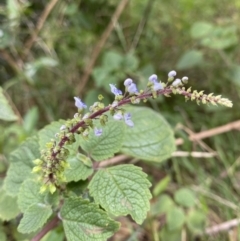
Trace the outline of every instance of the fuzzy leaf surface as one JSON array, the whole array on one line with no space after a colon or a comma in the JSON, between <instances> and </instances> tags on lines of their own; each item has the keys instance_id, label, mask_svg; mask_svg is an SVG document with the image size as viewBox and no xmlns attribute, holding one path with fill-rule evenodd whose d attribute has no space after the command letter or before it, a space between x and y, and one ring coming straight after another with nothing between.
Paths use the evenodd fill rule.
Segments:
<instances>
[{"instance_id":1,"label":"fuzzy leaf surface","mask_svg":"<svg viewBox=\"0 0 240 241\"><path fill-rule=\"evenodd\" d=\"M34 165L32 161L39 157L40 155L38 141L36 136L28 139L20 146L14 151L11 153L10 158L11 163L7 173L7 176L4 181L4 187L8 194L14 196L16 196L21 185L23 181L32 176L35 176L31 172Z\"/></svg>"},{"instance_id":2,"label":"fuzzy leaf surface","mask_svg":"<svg viewBox=\"0 0 240 241\"><path fill-rule=\"evenodd\" d=\"M88 153L95 161L101 161L111 157L117 152L120 150L122 143L122 139L123 141L125 127L123 122L113 121L109 121L106 126L102 127L103 131L102 136L96 137L93 132L90 133L88 141L81 141L81 145L82 149Z\"/></svg>"},{"instance_id":3,"label":"fuzzy leaf surface","mask_svg":"<svg viewBox=\"0 0 240 241\"><path fill-rule=\"evenodd\" d=\"M77 154L76 156L68 158L68 160L67 160L70 165L70 167L65 170L65 176L67 180L67 182L73 181L86 180L93 172L93 168L91 167L91 163L92 164L90 159L84 155L80 154Z\"/></svg>"},{"instance_id":4,"label":"fuzzy leaf surface","mask_svg":"<svg viewBox=\"0 0 240 241\"><path fill-rule=\"evenodd\" d=\"M147 176L140 168L133 165L127 164L129 165L120 165L100 170L95 174L89 185L90 194L94 197L95 202L100 204L104 209L113 214L117 216L130 214L135 221L139 224L143 222L150 207L149 200L151 198L151 194L149 190L151 183L148 181Z\"/></svg>"},{"instance_id":5,"label":"fuzzy leaf surface","mask_svg":"<svg viewBox=\"0 0 240 241\"><path fill-rule=\"evenodd\" d=\"M48 192L42 194L39 192L41 185L41 184L35 181L29 179L25 181L24 181L21 186L19 190L18 201L18 205L20 209L22 212L26 212L29 207L34 204L45 205L53 205L57 203L58 201L58 195L57 193L51 194Z\"/></svg>"},{"instance_id":6,"label":"fuzzy leaf surface","mask_svg":"<svg viewBox=\"0 0 240 241\"><path fill-rule=\"evenodd\" d=\"M55 134L59 132L60 132L60 127L63 125L64 121L62 120L58 121L55 121L46 126L38 132L39 140L40 149L45 149L45 146L47 142L50 142L50 140L55 138Z\"/></svg>"},{"instance_id":7,"label":"fuzzy leaf surface","mask_svg":"<svg viewBox=\"0 0 240 241\"><path fill-rule=\"evenodd\" d=\"M30 233L35 231L42 227L46 222L49 217L51 216L52 212L51 206L50 205L46 205L41 203L37 203L30 206L24 213L23 218L22 218L18 227L18 231L22 233Z\"/></svg>"},{"instance_id":8,"label":"fuzzy leaf surface","mask_svg":"<svg viewBox=\"0 0 240 241\"><path fill-rule=\"evenodd\" d=\"M3 90L0 86L0 118L1 120L10 121L14 121L18 119L18 118L13 111L11 107L3 93Z\"/></svg>"},{"instance_id":9,"label":"fuzzy leaf surface","mask_svg":"<svg viewBox=\"0 0 240 241\"><path fill-rule=\"evenodd\" d=\"M108 238L113 235L115 231L117 231L119 227L119 223L118 223L113 220L102 210L95 204L81 198L70 198L65 200L61 210L61 217L63 221L64 230L68 241L104 241Z\"/></svg>"},{"instance_id":10,"label":"fuzzy leaf surface","mask_svg":"<svg viewBox=\"0 0 240 241\"><path fill-rule=\"evenodd\" d=\"M17 204L17 198L15 197L9 196L4 189L1 188L0 191L0 219L5 220L3 221L8 221L16 217L20 212L20 211Z\"/></svg>"},{"instance_id":11,"label":"fuzzy leaf surface","mask_svg":"<svg viewBox=\"0 0 240 241\"><path fill-rule=\"evenodd\" d=\"M160 162L170 157L172 152L175 150L175 142L173 132L169 125L161 115L148 108L144 107L136 107L132 108L127 108L127 112L131 112L133 123L134 121L134 127L130 128L126 128L125 134L122 147L122 152L129 155L143 160Z\"/></svg>"}]
</instances>

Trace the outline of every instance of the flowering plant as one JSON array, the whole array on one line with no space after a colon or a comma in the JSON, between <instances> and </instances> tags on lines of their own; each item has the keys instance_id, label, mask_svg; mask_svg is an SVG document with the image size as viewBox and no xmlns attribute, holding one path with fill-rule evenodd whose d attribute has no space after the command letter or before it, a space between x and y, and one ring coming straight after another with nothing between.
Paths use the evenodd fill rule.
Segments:
<instances>
[{"instance_id":1,"label":"flowering plant","mask_svg":"<svg viewBox=\"0 0 240 241\"><path fill-rule=\"evenodd\" d=\"M39 240L52 228L62 223L68 241L83 240L105 240L116 232L119 228L119 222L115 221L113 216L119 216L130 215L139 225L143 222L150 207L149 200L151 196L149 189L151 185L145 173L138 167L132 164L125 164L108 167L109 162L103 161L121 152L140 159L159 162L169 157L175 148L172 130L161 116L149 109L143 107L133 108L126 105L131 104L136 105L161 95L168 97L172 95L182 95L185 99L204 104L220 105L232 107L232 101L212 94L205 94L184 86L188 83L188 77L176 78L176 71L172 70L168 74L167 82L161 82L155 74L149 77L145 90L138 90L137 86L132 79L128 78L124 81L124 91L117 88L114 84L110 84L110 88L115 97L113 102L107 106L102 103L103 96L99 94L98 99L85 113L87 106L80 98L74 97L77 110L73 118L66 121L53 122L40 131L37 136L30 138L11 155L12 162L4 184L6 198L12 203L16 202L17 196L17 204L23 216L17 229L23 233L31 233L41 229L51 216L50 222L32 239ZM18 207L13 214L14 218L19 212Z\"/></svg>"}]
</instances>

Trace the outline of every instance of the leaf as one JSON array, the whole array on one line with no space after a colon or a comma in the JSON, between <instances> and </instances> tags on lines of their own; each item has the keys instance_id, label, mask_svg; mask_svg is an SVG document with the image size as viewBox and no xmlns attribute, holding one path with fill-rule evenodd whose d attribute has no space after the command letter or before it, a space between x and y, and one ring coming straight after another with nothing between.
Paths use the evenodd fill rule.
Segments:
<instances>
[{"instance_id":1,"label":"leaf","mask_svg":"<svg viewBox=\"0 0 240 241\"><path fill-rule=\"evenodd\" d=\"M18 202L19 207L22 212L26 212L30 206L32 206L34 204L38 204L44 206L44 205L51 206L52 204L56 204L58 200L58 196L56 192L56 194L50 194L49 192L42 194L39 192L41 185L41 184L33 180L27 179L29 180L24 181L19 189Z\"/></svg>"},{"instance_id":2,"label":"leaf","mask_svg":"<svg viewBox=\"0 0 240 241\"><path fill-rule=\"evenodd\" d=\"M163 228L160 233L161 240L166 241L180 241L181 239L182 234L182 230L180 229L176 230L172 230L170 231L166 228L168 227L163 227Z\"/></svg>"},{"instance_id":3,"label":"leaf","mask_svg":"<svg viewBox=\"0 0 240 241\"><path fill-rule=\"evenodd\" d=\"M6 191L9 195L16 196L21 185L23 181L29 178L30 177L34 177L35 175L31 173L33 166L34 166L32 161L40 157L39 147L37 137L35 136L28 139L19 147L14 151L11 153L10 158L11 163L7 173L7 176L4 181L4 187Z\"/></svg>"},{"instance_id":4,"label":"leaf","mask_svg":"<svg viewBox=\"0 0 240 241\"><path fill-rule=\"evenodd\" d=\"M1 120L10 121L14 121L18 119L18 118L13 111L6 98L4 95L3 89L0 86L0 118Z\"/></svg>"},{"instance_id":5,"label":"leaf","mask_svg":"<svg viewBox=\"0 0 240 241\"><path fill-rule=\"evenodd\" d=\"M59 132L60 131L60 127L64 124L64 121L62 120L58 120L60 121L55 121L48 125L43 128L43 129L38 132L39 140L40 150L45 149L46 146L45 146L48 141L49 143L51 139L55 138L55 134Z\"/></svg>"},{"instance_id":6,"label":"leaf","mask_svg":"<svg viewBox=\"0 0 240 241\"><path fill-rule=\"evenodd\" d=\"M236 86L240 87L240 65L235 65L237 66L233 66L231 70L230 70L228 75L230 80L235 84L236 84Z\"/></svg>"},{"instance_id":7,"label":"leaf","mask_svg":"<svg viewBox=\"0 0 240 241\"><path fill-rule=\"evenodd\" d=\"M22 218L18 227L18 231L22 233L30 233L35 231L42 227L46 222L49 217L51 216L52 212L51 206L40 203L38 203L30 206L24 213L23 218Z\"/></svg>"},{"instance_id":8,"label":"leaf","mask_svg":"<svg viewBox=\"0 0 240 241\"><path fill-rule=\"evenodd\" d=\"M29 133L35 129L37 122L39 118L39 112L37 107L34 107L30 109L24 117L23 127L26 132Z\"/></svg>"},{"instance_id":9,"label":"leaf","mask_svg":"<svg viewBox=\"0 0 240 241\"><path fill-rule=\"evenodd\" d=\"M176 68L179 70L183 70L192 68L200 65L203 64L203 53L201 51L197 50L190 50L186 52L181 56L176 65Z\"/></svg>"},{"instance_id":10,"label":"leaf","mask_svg":"<svg viewBox=\"0 0 240 241\"><path fill-rule=\"evenodd\" d=\"M105 53L103 57L103 66L107 68L112 71L112 70L119 69L123 60L123 56L118 53L114 51L109 51Z\"/></svg>"},{"instance_id":11,"label":"leaf","mask_svg":"<svg viewBox=\"0 0 240 241\"><path fill-rule=\"evenodd\" d=\"M64 230L68 241L104 241L111 236L119 229L119 224L113 220L101 209L95 204L83 199L79 198L70 198L65 200L61 210L61 217L63 221Z\"/></svg>"},{"instance_id":12,"label":"leaf","mask_svg":"<svg viewBox=\"0 0 240 241\"><path fill-rule=\"evenodd\" d=\"M165 194L164 194L160 196L157 200L151 207L151 211L152 215L156 215L165 214L171 210L172 210L173 207L175 207L175 204L171 198L171 197Z\"/></svg>"},{"instance_id":13,"label":"leaf","mask_svg":"<svg viewBox=\"0 0 240 241\"><path fill-rule=\"evenodd\" d=\"M63 230L59 231L60 230L52 230L46 234L41 240L42 241L64 241L65 239L64 240L65 236Z\"/></svg>"},{"instance_id":14,"label":"leaf","mask_svg":"<svg viewBox=\"0 0 240 241\"><path fill-rule=\"evenodd\" d=\"M100 137L96 137L92 131L89 136L89 140L87 141L81 141L81 146L83 150L87 152L89 156L90 156L96 161L101 161L111 157L115 155L114 154L120 150L122 144L122 140L124 135L124 131L125 127L123 122L113 121L109 121L106 126L103 127L103 132L101 136Z\"/></svg>"},{"instance_id":15,"label":"leaf","mask_svg":"<svg viewBox=\"0 0 240 241\"><path fill-rule=\"evenodd\" d=\"M191 28L191 37L196 39L204 37L209 34L210 34L213 28L213 25L211 23L205 22L197 22L193 24Z\"/></svg>"},{"instance_id":16,"label":"leaf","mask_svg":"<svg viewBox=\"0 0 240 241\"><path fill-rule=\"evenodd\" d=\"M5 233L0 226L0 240L3 241L7 241L7 237Z\"/></svg>"},{"instance_id":17,"label":"leaf","mask_svg":"<svg viewBox=\"0 0 240 241\"><path fill-rule=\"evenodd\" d=\"M86 180L93 172L93 168L91 167L92 163L90 159L86 156L81 154L77 154L76 156L68 158L67 162L70 164L70 167L65 170L65 176L67 180L67 182L73 181ZM88 161L89 163L89 164L87 163Z\"/></svg>"},{"instance_id":18,"label":"leaf","mask_svg":"<svg viewBox=\"0 0 240 241\"><path fill-rule=\"evenodd\" d=\"M185 221L185 215L182 209L178 207L173 207L167 214L167 226L169 230L173 230L180 229L183 225Z\"/></svg>"},{"instance_id":19,"label":"leaf","mask_svg":"<svg viewBox=\"0 0 240 241\"><path fill-rule=\"evenodd\" d=\"M151 195L149 188L151 184L146 177L148 176L139 168L133 165L128 164L126 165L120 165L101 170L98 171L90 182L89 187L90 194L94 197L95 202L100 204L104 209L113 214L117 216L130 214L135 221L139 224L143 222L150 207L149 202Z\"/></svg>"},{"instance_id":20,"label":"leaf","mask_svg":"<svg viewBox=\"0 0 240 241\"><path fill-rule=\"evenodd\" d=\"M197 210L192 210L188 213L187 220L187 225L190 230L195 234L199 234L203 232L204 230L205 225L207 218L205 214L204 213Z\"/></svg>"},{"instance_id":21,"label":"leaf","mask_svg":"<svg viewBox=\"0 0 240 241\"><path fill-rule=\"evenodd\" d=\"M9 196L4 189L0 189L0 218L5 221L8 221L16 217L20 212L20 211L17 204L17 198L15 197Z\"/></svg>"},{"instance_id":22,"label":"leaf","mask_svg":"<svg viewBox=\"0 0 240 241\"><path fill-rule=\"evenodd\" d=\"M175 201L179 204L185 207L193 207L195 204L196 198L193 192L189 189L185 188L181 188L181 189L176 192L175 191L174 197Z\"/></svg>"},{"instance_id":23,"label":"leaf","mask_svg":"<svg viewBox=\"0 0 240 241\"><path fill-rule=\"evenodd\" d=\"M124 153L143 160L153 161L160 162L170 157L172 152L175 150L175 142L172 130L168 124L161 115L148 108L144 107L134 107L130 108L127 108L127 111L131 113L134 124L134 128L126 128L125 134L121 151Z\"/></svg>"},{"instance_id":24,"label":"leaf","mask_svg":"<svg viewBox=\"0 0 240 241\"><path fill-rule=\"evenodd\" d=\"M200 44L209 48L216 49L225 49L237 44L238 42L237 27L233 25L231 26L217 26L211 31L211 35L202 39Z\"/></svg>"},{"instance_id":25,"label":"leaf","mask_svg":"<svg viewBox=\"0 0 240 241\"><path fill-rule=\"evenodd\" d=\"M168 185L171 180L171 177L169 176L167 176L165 177L158 182L154 188L153 191L154 196L157 196L166 189Z\"/></svg>"},{"instance_id":26,"label":"leaf","mask_svg":"<svg viewBox=\"0 0 240 241\"><path fill-rule=\"evenodd\" d=\"M123 64L123 69L125 72L129 72L134 71L137 69L139 62L137 57L136 59L136 56L132 53L128 53L123 59L123 61L122 66Z\"/></svg>"}]
</instances>

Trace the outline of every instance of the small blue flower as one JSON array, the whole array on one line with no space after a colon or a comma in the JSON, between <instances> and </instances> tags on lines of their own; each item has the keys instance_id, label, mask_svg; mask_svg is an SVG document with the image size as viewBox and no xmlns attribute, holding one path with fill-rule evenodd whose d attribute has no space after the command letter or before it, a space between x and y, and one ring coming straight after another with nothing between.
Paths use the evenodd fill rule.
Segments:
<instances>
[{"instance_id":1,"label":"small blue flower","mask_svg":"<svg viewBox=\"0 0 240 241\"><path fill-rule=\"evenodd\" d=\"M127 88L127 89L130 94L138 94L138 90L136 84L135 83L131 83Z\"/></svg>"},{"instance_id":2,"label":"small blue flower","mask_svg":"<svg viewBox=\"0 0 240 241\"><path fill-rule=\"evenodd\" d=\"M111 89L111 91L115 96L122 95L122 91L116 88L116 86L112 84L109 84Z\"/></svg>"},{"instance_id":3,"label":"small blue flower","mask_svg":"<svg viewBox=\"0 0 240 241\"><path fill-rule=\"evenodd\" d=\"M127 78L124 82L124 86L126 86L126 87L131 85L133 82L133 80L129 78Z\"/></svg>"},{"instance_id":4,"label":"small blue flower","mask_svg":"<svg viewBox=\"0 0 240 241\"><path fill-rule=\"evenodd\" d=\"M168 73L168 77L171 78L175 77L177 73L175 73L177 72L173 70Z\"/></svg>"},{"instance_id":5,"label":"small blue flower","mask_svg":"<svg viewBox=\"0 0 240 241\"><path fill-rule=\"evenodd\" d=\"M179 79L174 79L176 80L172 83L173 84L171 85L176 87L181 84L181 80Z\"/></svg>"},{"instance_id":6,"label":"small blue flower","mask_svg":"<svg viewBox=\"0 0 240 241\"><path fill-rule=\"evenodd\" d=\"M158 78L156 74L154 74L150 76L149 79L150 82L155 83L158 81Z\"/></svg>"},{"instance_id":7,"label":"small blue flower","mask_svg":"<svg viewBox=\"0 0 240 241\"><path fill-rule=\"evenodd\" d=\"M123 116L121 112L116 112L118 113L115 113L113 117L115 120L119 120L123 119Z\"/></svg>"},{"instance_id":8,"label":"small blue flower","mask_svg":"<svg viewBox=\"0 0 240 241\"><path fill-rule=\"evenodd\" d=\"M131 114L129 113L125 113L124 115L124 119L126 124L131 127L135 126L134 125L133 121L131 119Z\"/></svg>"},{"instance_id":9,"label":"small blue flower","mask_svg":"<svg viewBox=\"0 0 240 241\"><path fill-rule=\"evenodd\" d=\"M95 126L94 132L95 136L101 136L103 131L101 130L103 129L97 129Z\"/></svg>"},{"instance_id":10,"label":"small blue flower","mask_svg":"<svg viewBox=\"0 0 240 241\"><path fill-rule=\"evenodd\" d=\"M79 109L87 108L87 105L82 102L80 98L76 97L74 97L75 101L75 106Z\"/></svg>"},{"instance_id":11,"label":"small blue flower","mask_svg":"<svg viewBox=\"0 0 240 241\"><path fill-rule=\"evenodd\" d=\"M158 83L158 78L156 74L154 74L150 76L149 79L150 82L153 83L152 90L157 91L163 89L164 89L163 86L159 81Z\"/></svg>"}]
</instances>

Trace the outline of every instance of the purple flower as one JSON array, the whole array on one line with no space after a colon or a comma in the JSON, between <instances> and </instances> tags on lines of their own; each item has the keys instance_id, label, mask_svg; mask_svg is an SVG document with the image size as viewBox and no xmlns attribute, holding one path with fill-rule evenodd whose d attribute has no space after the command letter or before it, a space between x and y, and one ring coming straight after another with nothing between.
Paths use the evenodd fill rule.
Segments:
<instances>
[{"instance_id":1,"label":"purple flower","mask_svg":"<svg viewBox=\"0 0 240 241\"><path fill-rule=\"evenodd\" d=\"M158 81L158 78L156 74L154 74L150 76L149 79L150 82L155 83Z\"/></svg>"},{"instance_id":2,"label":"purple flower","mask_svg":"<svg viewBox=\"0 0 240 241\"><path fill-rule=\"evenodd\" d=\"M116 120L120 120L124 117L123 116L121 112L118 112L114 114L113 118Z\"/></svg>"},{"instance_id":3,"label":"purple flower","mask_svg":"<svg viewBox=\"0 0 240 241\"><path fill-rule=\"evenodd\" d=\"M137 94L138 92L138 91L137 87L135 83L131 83L127 88L128 92L131 94Z\"/></svg>"},{"instance_id":4,"label":"purple flower","mask_svg":"<svg viewBox=\"0 0 240 241\"><path fill-rule=\"evenodd\" d=\"M168 73L168 77L171 78L175 77L177 73L175 73L177 72L173 70Z\"/></svg>"},{"instance_id":5,"label":"purple flower","mask_svg":"<svg viewBox=\"0 0 240 241\"><path fill-rule=\"evenodd\" d=\"M97 129L95 126L94 132L95 136L101 136L103 131L101 130L103 129Z\"/></svg>"},{"instance_id":6,"label":"purple flower","mask_svg":"<svg viewBox=\"0 0 240 241\"><path fill-rule=\"evenodd\" d=\"M175 80L172 84L172 86L176 86L175 87L181 84L181 80L179 79L175 79Z\"/></svg>"},{"instance_id":7,"label":"purple flower","mask_svg":"<svg viewBox=\"0 0 240 241\"><path fill-rule=\"evenodd\" d=\"M158 78L156 74L154 74L149 77L149 81L153 83L152 89L155 91L163 89L163 85L159 82L158 83Z\"/></svg>"},{"instance_id":8,"label":"purple flower","mask_svg":"<svg viewBox=\"0 0 240 241\"><path fill-rule=\"evenodd\" d=\"M87 105L82 102L80 98L76 97L74 97L75 101L75 106L79 109L87 108Z\"/></svg>"},{"instance_id":9,"label":"purple flower","mask_svg":"<svg viewBox=\"0 0 240 241\"><path fill-rule=\"evenodd\" d=\"M135 126L134 125L133 121L131 119L131 114L129 113L125 113L124 115L124 119L126 124L131 127Z\"/></svg>"},{"instance_id":10,"label":"purple flower","mask_svg":"<svg viewBox=\"0 0 240 241\"><path fill-rule=\"evenodd\" d=\"M124 86L126 86L126 87L131 85L133 82L133 80L129 78L127 78L124 82Z\"/></svg>"},{"instance_id":11,"label":"purple flower","mask_svg":"<svg viewBox=\"0 0 240 241\"><path fill-rule=\"evenodd\" d=\"M122 91L116 88L116 86L112 84L109 84L111 89L111 91L115 96L122 95Z\"/></svg>"}]
</instances>

